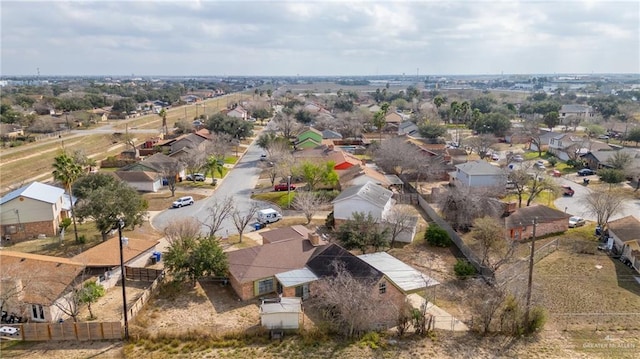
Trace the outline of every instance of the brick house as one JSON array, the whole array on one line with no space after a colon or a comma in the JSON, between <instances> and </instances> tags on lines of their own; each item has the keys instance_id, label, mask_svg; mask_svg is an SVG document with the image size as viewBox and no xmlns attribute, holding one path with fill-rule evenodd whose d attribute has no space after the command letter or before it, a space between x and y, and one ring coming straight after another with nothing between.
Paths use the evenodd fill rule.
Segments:
<instances>
[{"instance_id":1,"label":"brick house","mask_svg":"<svg viewBox=\"0 0 640 359\"><path fill-rule=\"evenodd\" d=\"M568 229L568 220L571 215L549 207L541 205L519 208L505 218L505 227L508 238L515 240L525 240L533 237L533 223L536 219L536 237L543 236L550 234L566 232Z\"/></svg>"},{"instance_id":2,"label":"brick house","mask_svg":"<svg viewBox=\"0 0 640 359\"><path fill-rule=\"evenodd\" d=\"M65 193L64 189L39 182L34 182L7 194L0 199L0 205L2 209L0 216L0 220L3 240L19 241L37 237L42 234L48 237L58 236L60 221L69 216L70 206L69 196Z\"/></svg>"},{"instance_id":3,"label":"brick house","mask_svg":"<svg viewBox=\"0 0 640 359\"><path fill-rule=\"evenodd\" d=\"M37 322L56 322L61 319L67 319L61 308L68 308L73 301L67 299L71 290L72 286L80 284L81 277L85 267L82 263L71 259L3 250L0 253L0 271L2 275L0 282L1 291L5 300L3 304L3 310L9 313L14 313L24 321Z\"/></svg>"},{"instance_id":4,"label":"brick house","mask_svg":"<svg viewBox=\"0 0 640 359\"><path fill-rule=\"evenodd\" d=\"M612 221L607 224L609 235L613 240L613 245L617 252L632 262L634 269L640 273L640 221L633 216L628 216Z\"/></svg>"}]
</instances>

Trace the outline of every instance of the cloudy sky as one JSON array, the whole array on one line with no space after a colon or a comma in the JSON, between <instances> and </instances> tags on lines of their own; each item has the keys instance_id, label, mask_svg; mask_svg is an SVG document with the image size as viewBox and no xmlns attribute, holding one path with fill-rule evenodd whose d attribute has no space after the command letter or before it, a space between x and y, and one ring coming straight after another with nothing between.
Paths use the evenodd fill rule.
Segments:
<instances>
[{"instance_id":1,"label":"cloudy sky","mask_svg":"<svg viewBox=\"0 0 640 359\"><path fill-rule=\"evenodd\" d=\"M463 1L264 1L84 1L1 1L1 75L36 75L38 67L42 75L263 75L283 76L302 75L465 74L595 73L640 73L640 2L635 0L615 1L498 1L475 0Z\"/></svg>"}]
</instances>

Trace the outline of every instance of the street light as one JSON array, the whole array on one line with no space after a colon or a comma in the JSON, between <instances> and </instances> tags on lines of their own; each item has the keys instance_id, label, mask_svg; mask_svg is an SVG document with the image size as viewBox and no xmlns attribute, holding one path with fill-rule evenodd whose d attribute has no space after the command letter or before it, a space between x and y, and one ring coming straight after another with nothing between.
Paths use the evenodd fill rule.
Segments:
<instances>
[{"instance_id":1,"label":"street light","mask_svg":"<svg viewBox=\"0 0 640 359\"><path fill-rule=\"evenodd\" d=\"M120 266L121 271L122 293L123 302L124 320L124 336L127 341L129 337L128 324L128 316L126 294L126 289L125 284L126 278L124 265L123 252L123 242L128 238L123 238L122 233L125 223L123 219L118 219L117 225L118 229L119 238Z\"/></svg>"},{"instance_id":2,"label":"street light","mask_svg":"<svg viewBox=\"0 0 640 359\"><path fill-rule=\"evenodd\" d=\"M287 178L287 189L288 193L287 202L287 209L290 209L290 195L291 183L290 185L291 179L291 175L288 175Z\"/></svg>"}]
</instances>

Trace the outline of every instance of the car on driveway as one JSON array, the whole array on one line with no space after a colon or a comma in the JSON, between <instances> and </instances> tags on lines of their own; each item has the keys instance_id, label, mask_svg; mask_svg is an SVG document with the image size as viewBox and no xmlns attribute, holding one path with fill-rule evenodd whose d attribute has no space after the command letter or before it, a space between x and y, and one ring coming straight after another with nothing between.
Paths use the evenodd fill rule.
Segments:
<instances>
[{"instance_id":1,"label":"car on driveway","mask_svg":"<svg viewBox=\"0 0 640 359\"><path fill-rule=\"evenodd\" d=\"M186 180L191 181L195 180L196 181L204 182L206 177L205 176L204 174L198 173L192 174L194 175L189 174L186 176Z\"/></svg>"},{"instance_id":2,"label":"car on driveway","mask_svg":"<svg viewBox=\"0 0 640 359\"><path fill-rule=\"evenodd\" d=\"M518 162L523 162L524 160L524 158L520 155L514 155L512 159L513 161Z\"/></svg>"},{"instance_id":3,"label":"car on driveway","mask_svg":"<svg viewBox=\"0 0 640 359\"><path fill-rule=\"evenodd\" d=\"M294 190L296 189L295 185L291 184L292 185L287 186L287 183L279 183L274 186L274 191L281 191Z\"/></svg>"},{"instance_id":4,"label":"car on driveway","mask_svg":"<svg viewBox=\"0 0 640 359\"><path fill-rule=\"evenodd\" d=\"M584 168L582 169L581 169L577 172L578 176L585 176L594 175L595 173L596 172L588 168Z\"/></svg>"},{"instance_id":5,"label":"car on driveway","mask_svg":"<svg viewBox=\"0 0 640 359\"><path fill-rule=\"evenodd\" d=\"M569 218L569 228L574 228L585 225L586 223L585 219L581 217L575 216L573 216Z\"/></svg>"},{"instance_id":6,"label":"car on driveway","mask_svg":"<svg viewBox=\"0 0 640 359\"><path fill-rule=\"evenodd\" d=\"M498 154L497 153L493 153L491 156L492 160L494 161L498 161L500 158Z\"/></svg>"},{"instance_id":7,"label":"car on driveway","mask_svg":"<svg viewBox=\"0 0 640 359\"><path fill-rule=\"evenodd\" d=\"M564 196L568 196L572 197L575 193L575 192L571 187L566 185L562 185L561 188L562 192Z\"/></svg>"}]
</instances>

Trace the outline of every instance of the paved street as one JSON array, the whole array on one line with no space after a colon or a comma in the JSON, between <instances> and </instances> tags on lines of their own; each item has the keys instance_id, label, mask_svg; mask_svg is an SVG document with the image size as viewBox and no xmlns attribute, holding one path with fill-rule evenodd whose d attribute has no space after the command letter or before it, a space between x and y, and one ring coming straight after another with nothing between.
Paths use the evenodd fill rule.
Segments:
<instances>
[{"instance_id":1,"label":"paved street","mask_svg":"<svg viewBox=\"0 0 640 359\"><path fill-rule=\"evenodd\" d=\"M590 186L584 186L581 182L577 183L563 177L553 179L560 185L567 185L574 189L575 193L573 197L561 196L554 201L556 208L560 210L564 210L570 214L582 217L590 221L596 221L596 216L592 214L588 213L587 207L585 203L585 198L590 195L591 191ZM640 200L632 199L625 199L618 214L611 216L610 221L631 215L633 215L640 220ZM597 176L589 176L586 178L594 178ZM580 182L585 177L579 177Z\"/></svg>"},{"instance_id":2,"label":"paved street","mask_svg":"<svg viewBox=\"0 0 640 359\"><path fill-rule=\"evenodd\" d=\"M153 217L152 221L152 225L159 230L172 220L190 217L194 218L202 222L206 221L208 214L207 208L212 204L229 196L233 198L235 206L241 211L246 210L254 201L250 198L252 189L254 189L259 177L260 171L258 167L258 162L262 151L254 142L248 148L244 156L218 185L213 195L205 199L196 202L194 205L176 209L169 209L160 213ZM237 233L232 221L229 217L223 224L217 235L222 236L229 234ZM203 234L208 232L208 228L204 226L202 228ZM263 207L268 207L265 203ZM252 230L247 227L247 231Z\"/></svg>"}]
</instances>

